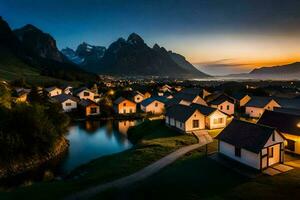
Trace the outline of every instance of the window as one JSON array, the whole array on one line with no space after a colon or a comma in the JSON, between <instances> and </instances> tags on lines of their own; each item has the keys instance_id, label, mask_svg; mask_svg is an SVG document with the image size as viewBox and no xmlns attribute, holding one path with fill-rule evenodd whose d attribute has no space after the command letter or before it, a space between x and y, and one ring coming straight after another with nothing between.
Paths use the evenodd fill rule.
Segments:
<instances>
[{"instance_id":1,"label":"window","mask_svg":"<svg viewBox=\"0 0 300 200\"><path fill-rule=\"evenodd\" d=\"M272 141L275 141L275 133L273 133L272 136Z\"/></svg>"},{"instance_id":2,"label":"window","mask_svg":"<svg viewBox=\"0 0 300 200\"><path fill-rule=\"evenodd\" d=\"M158 103L156 101L155 106L156 107L158 107Z\"/></svg>"},{"instance_id":3,"label":"window","mask_svg":"<svg viewBox=\"0 0 300 200\"><path fill-rule=\"evenodd\" d=\"M91 109L91 113L94 113L92 114L97 113L97 108L96 107L92 107Z\"/></svg>"},{"instance_id":4,"label":"window","mask_svg":"<svg viewBox=\"0 0 300 200\"><path fill-rule=\"evenodd\" d=\"M271 147L269 148L268 149L268 154L269 158L273 158L274 154L273 156L274 151L273 153L274 149L275 148Z\"/></svg>"},{"instance_id":5,"label":"window","mask_svg":"<svg viewBox=\"0 0 300 200\"><path fill-rule=\"evenodd\" d=\"M126 103L123 103L123 106L126 106Z\"/></svg>"},{"instance_id":6,"label":"window","mask_svg":"<svg viewBox=\"0 0 300 200\"><path fill-rule=\"evenodd\" d=\"M237 147L235 147L235 156L237 157L241 157L241 148Z\"/></svg>"},{"instance_id":7,"label":"window","mask_svg":"<svg viewBox=\"0 0 300 200\"><path fill-rule=\"evenodd\" d=\"M137 101L141 100L139 99L141 98L137 97Z\"/></svg>"},{"instance_id":8,"label":"window","mask_svg":"<svg viewBox=\"0 0 300 200\"><path fill-rule=\"evenodd\" d=\"M123 109L123 113L126 113L126 109Z\"/></svg>"},{"instance_id":9,"label":"window","mask_svg":"<svg viewBox=\"0 0 300 200\"><path fill-rule=\"evenodd\" d=\"M193 120L193 128L198 128L199 126L199 120Z\"/></svg>"},{"instance_id":10,"label":"window","mask_svg":"<svg viewBox=\"0 0 300 200\"><path fill-rule=\"evenodd\" d=\"M132 113L132 109L130 107L130 113Z\"/></svg>"},{"instance_id":11,"label":"window","mask_svg":"<svg viewBox=\"0 0 300 200\"><path fill-rule=\"evenodd\" d=\"M73 104L70 103L66 103L66 106L71 106Z\"/></svg>"},{"instance_id":12,"label":"window","mask_svg":"<svg viewBox=\"0 0 300 200\"><path fill-rule=\"evenodd\" d=\"M219 124L223 123L223 118L215 118L213 122L215 124Z\"/></svg>"},{"instance_id":13,"label":"window","mask_svg":"<svg viewBox=\"0 0 300 200\"><path fill-rule=\"evenodd\" d=\"M84 96L89 96L89 92L84 92Z\"/></svg>"},{"instance_id":14,"label":"window","mask_svg":"<svg viewBox=\"0 0 300 200\"><path fill-rule=\"evenodd\" d=\"M230 108L229 104L228 106L227 104L227 110L231 109Z\"/></svg>"},{"instance_id":15,"label":"window","mask_svg":"<svg viewBox=\"0 0 300 200\"><path fill-rule=\"evenodd\" d=\"M220 109L223 110L223 106L221 104Z\"/></svg>"}]
</instances>

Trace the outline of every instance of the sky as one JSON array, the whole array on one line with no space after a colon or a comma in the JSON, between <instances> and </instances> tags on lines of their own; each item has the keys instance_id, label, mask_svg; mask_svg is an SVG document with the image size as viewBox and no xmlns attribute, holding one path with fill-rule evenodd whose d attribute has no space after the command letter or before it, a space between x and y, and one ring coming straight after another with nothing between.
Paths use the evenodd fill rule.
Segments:
<instances>
[{"instance_id":1,"label":"sky","mask_svg":"<svg viewBox=\"0 0 300 200\"><path fill-rule=\"evenodd\" d=\"M186 59L205 72L214 75L248 72L257 67L279 65L300 61L300 0L160 0L134 0L130 1L122 0L0 0L0 14L10 25L13 29L21 27L27 24L32 24L53 36L56 40L59 49L67 47L76 48L79 43L86 42L94 45L107 46L120 37L127 38L130 33L134 32L140 35L148 45L152 46L157 43L167 49L184 55Z\"/></svg>"}]
</instances>

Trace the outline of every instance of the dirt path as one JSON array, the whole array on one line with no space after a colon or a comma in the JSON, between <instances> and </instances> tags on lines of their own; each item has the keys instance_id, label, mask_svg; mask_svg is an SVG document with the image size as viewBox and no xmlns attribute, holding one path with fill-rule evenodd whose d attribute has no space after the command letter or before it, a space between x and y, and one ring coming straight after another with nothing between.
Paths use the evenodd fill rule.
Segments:
<instances>
[{"instance_id":1,"label":"dirt path","mask_svg":"<svg viewBox=\"0 0 300 200\"><path fill-rule=\"evenodd\" d=\"M96 194L106 190L110 188L121 188L142 180L156 173L165 167L169 165L187 153L207 144L212 142L212 138L204 131L200 131L195 133L198 139L199 143L183 147L175 151L155 162L151 164L137 172L125 177L110 182L95 186L71 195L66 198L66 200L88 199Z\"/></svg>"}]
</instances>

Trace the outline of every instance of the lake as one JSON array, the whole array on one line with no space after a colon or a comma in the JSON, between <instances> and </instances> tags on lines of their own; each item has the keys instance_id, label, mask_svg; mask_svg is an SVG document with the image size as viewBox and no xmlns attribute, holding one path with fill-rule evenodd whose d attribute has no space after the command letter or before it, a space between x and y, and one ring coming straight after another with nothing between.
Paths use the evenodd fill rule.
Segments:
<instances>
[{"instance_id":1,"label":"lake","mask_svg":"<svg viewBox=\"0 0 300 200\"><path fill-rule=\"evenodd\" d=\"M128 121L130 120L122 121L109 121L85 121L72 123L66 136L69 141L70 146L67 152L60 157L36 169L6 180L3 180L0 185L5 188L9 188L17 186L30 184L33 182L42 181L46 172L52 174L56 177L62 177L66 175L75 168L92 160L100 157L124 151L132 147L131 143L127 138L127 132L130 127L136 125L141 122L136 120Z\"/></svg>"}]
</instances>

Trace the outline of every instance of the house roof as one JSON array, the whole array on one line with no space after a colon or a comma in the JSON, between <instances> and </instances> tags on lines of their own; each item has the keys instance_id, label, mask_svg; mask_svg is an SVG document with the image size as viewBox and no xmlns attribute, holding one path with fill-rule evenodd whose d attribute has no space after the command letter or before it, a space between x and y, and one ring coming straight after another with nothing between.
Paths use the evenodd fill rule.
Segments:
<instances>
[{"instance_id":1,"label":"house roof","mask_svg":"<svg viewBox=\"0 0 300 200\"><path fill-rule=\"evenodd\" d=\"M79 101L78 98L75 97L71 95L65 94L59 94L61 95L57 95L50 98L60 103L62 103L69 99L74 101L77 102Z\"/></svg>"},{"instance_id":2,"label":"house roof","mask_svg":"<svg viewBox=\"0 0 300 200\"><path fill-rule=\"evenodd\" d=\"M175 98L181 100L189 101L191 102L198 96L200 95L196 94L191 94L179 92L180 93L175 94L174 97Z\"/></svg>"},{"instance_id":3,"label":"house roof","mask_svg":"<svg viewBox=\"0 0 300 200\"><path fill-rule=\"evenodd\" d=\"M237 100L241 100L246 96L248 95L249 96L251 95L240 93L232 93L234 94L230 95L231 97Z\"/></svg>"},{"instance_id":4,"label":"house roof","mask_svg":"<svg viewBox=\"0 0 300 200\"><path fill-rule=\"evenodd\" d=\"M275 106L274 111L284 113L296 115L300 115L300 106L299 109L290 108L276 107Z\"/></svg>"},{"instance_id":5,"label":"house roof","mask_svg":"<svg viewBox=\"0 0 300 200\"><path fill-rule=\"evenodd\" d=\"M201 105L199 104L192 103L190 106L195 109L198 109L203 115L207 116L216 111L218 109L210 107Z\"/></svg>"},{"instance_id":6,"label":"house roof","mask_svg":"<svg viewBox=\"0 0 300 200\"><path fill-rule=\"evenodd\" d=\"M175 105L174 105L166 109L166 116L168 116L177 120L177 121L184 122L188 119L190 118L190 117L197 109L192 108L192 107L179 104Z\"/></svg>"},{"instance_id":7,"label":"house roof","mask_svg":"<svg viewBox=\"0 0 300 200\"><path fill-rule=\"evenodd\" d=\"M143 106L147 106L153 102L156 101L158 101L162 103L164 103L168 100L164 97L162 96L157 96L155 97L151 97L146 99L141 102L142 107Z\"/></svg>"},{"instance_id":8,"label":"house roof","mask_svg":"<svg viewBox=\"0 0 300 200\"><path fill-rule=\"evenodd\" d=\"M255 124L247 122L234 119L233 120L233 121L216 137L217 139L225 142L240 148L242 148L255 153L259 153L275 130L275 128L270 127L262 125Z\"/></svg>"},{"instance_id":9,"label":"house roof","mask_svg":"<svg viewBox=\"0 0 300 200\"><path fill-rule=\"evenodd\" d=\"M186 88L182 90L181 89L180 93L191 94L202 96L203 94L203 88Z\"/></svg>"},{"instance_id":10,"label":"house roof","mask_svg":"<svg viewBox=\"0 0 300 200\"><path fill-rule=\"evenodd\" d=\"M271 100L275 100L271 97L260 97L255 96L251 97L250 101L246 103L245 107L246 106L251 107L255 107L262 108L266 106Z\"/></svg>"},{"instance_id":11,"label":"house roof","mask_svg":"<svg viewBox=\"0 0 300 200\"><path fill-rule=\"evenodd\" d=\"M298 115L285 113L279 112L270 111L266 110L261 117L257 123L269 126L275 127L280 131L284 133L286 133L300 136L300 114Z\"/></svg>"},{"instance_id":12,"label":"house roof","mask_svg":"<svg viewBox=\"0 0 300 200\"><path fill-rule=\"evenodd\" d=\"M279 103L281 107L285 108L300 109L300 99L296 98L291 99L285 98L275 98L275 101Z\"/></svg>"},{"instance_id":13,"label":"house roof","mask_svg":"<svg viewBox=\"0 0 300 200\"><path fill-rule=\"evenodd\" d=\"M50 92L56 89L61 89L55 86L53 86L51 87L45 88L45 91Z\"/></svg>"},{"instance_id":14,"label":"house roof","mask_svg":"<svg viewBox=\"0 0 300 200\"><path fill-rule=\"evenodd\" d=\"M120 97L114 101L114 104L119 104L126 100L131 102L135 104L136 103L123 97Z\"/></svg>"},{"instance_id":15,"label":"house roof","mask_svg":"<svg viewBox=\"0 0 300 200\"><path fill-rule=\"evenodd\" d=\"M89 90L87 91L92 92L86 87L82 87L80 88L74 89L73 93L76 95L81 92L85 90Z\"/></svg>"},{"instance_id":16,"label":"house roof","mask_svg":"<svg viewBox=\"0 0 300 200\"><path fill-rule=\"evenodd\" d=\"M98 104L93 101L89 99L81 99L79 102L79 103L81 106L86 107L92 105L98 106Z\"/></svg>"},{"instance_id":17,"label":"house roof","mask_svg":"<svg viewBox=\"0 0 300 200\"><path fill-rule=\"evenodd\" d=\"M218 105L226 101L231 102L229 103L234 103L234 99L231 97L223 93L220 94L215 96L215 98L211 99L209 102L209 104Z\"/></svg>"}]
</instances>

